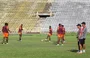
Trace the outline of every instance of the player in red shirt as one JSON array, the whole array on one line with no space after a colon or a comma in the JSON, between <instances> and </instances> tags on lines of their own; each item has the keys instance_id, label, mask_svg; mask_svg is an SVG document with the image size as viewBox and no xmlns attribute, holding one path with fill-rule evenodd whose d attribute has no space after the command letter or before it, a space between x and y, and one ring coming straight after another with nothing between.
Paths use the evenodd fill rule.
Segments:
<instances>
[{"instance_id":1,"label":"player in red shirt","mask_svg":"<svg viewBox=\"0 0 90 58\"><path fill-rule=\"evenodd\" d=\"M21 40L22 36L23 24L21 24L18 31L19 37L19 41L23 40L22 39Z\"/></svg>"},{"instance_id":2,"label":"player in red shirt","mask_svg":"<svg viewBox=\"0 0 90 58\"><path fill-rule=\"evenodd\" d=\"M51 25L50 27L49 25L49 31L46 39L47 41L49 38L49 43L51 41L52 31Z\"/></svg>"},{"instance_id":3,"label":"player in red shirt","mask_svg":"<svg viewBox=\"0 0 90 58\"><path fill-rule=\"evenodd\" d=\"M3 43L8 44L8 38L10 30L9 31L8 23L5 23L5 26L2 27L3 36L3 40L2 45Z\"/></svg>"},{"instance_id":4,"label":"player in red shirt","mask_svg":"<svg viewBox=\"0 0 90 58\"><path fill-rule=\"evenodd\" d=\"M63 46L63 40L62 40L64 35L63 34L64 30L63 29L62 24L59 24L57 31L58 41L57 42L57 46L59 46L59 43L61 39L62 41L61 42Z\"/></svg>"},{"instance_id":5,"label":"player in red shirt","mask_svg":"<svg viewBox=\"0 0 90 58\"><path fill-rule=\"evenodd\" d=\"M62 37L64 44L65 42L65 29L64 25L62 25L63 31L63 39Z\"/></svg>"}]
</instances>

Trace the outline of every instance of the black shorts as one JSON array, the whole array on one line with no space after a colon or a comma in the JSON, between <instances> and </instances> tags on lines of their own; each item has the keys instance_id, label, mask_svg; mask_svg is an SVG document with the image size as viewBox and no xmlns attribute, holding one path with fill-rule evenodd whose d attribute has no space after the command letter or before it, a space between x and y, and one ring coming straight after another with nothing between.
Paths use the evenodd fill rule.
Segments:
<instances>
[{"instance_id":1,"label":"black shorts","mask_svg":"<svg viewBox=\"0 0 90 58\"><path fill-rule=\"evenodd\" d=\"M79 39L79 44L85 44L85 39Z\"/></svg>"},{"instance_id":2,"label":"black shorts","mask_svg":"<svg viewBox=\"0 0 90 58\"><path fill-rule=\"evenodd\" d=\"M85 45L85 38L83 38L83 42Z\"/></svg>"}]
</instances>

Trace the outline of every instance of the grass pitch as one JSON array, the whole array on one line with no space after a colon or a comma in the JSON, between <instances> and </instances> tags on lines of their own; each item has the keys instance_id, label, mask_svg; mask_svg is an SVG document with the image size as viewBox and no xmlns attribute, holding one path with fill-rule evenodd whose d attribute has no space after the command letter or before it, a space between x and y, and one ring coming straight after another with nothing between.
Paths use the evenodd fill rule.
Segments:
<instances>
[{"instance_id":1,"label":"grass pitch","mask_svg":"<svg viewBox=\"0 0 90 58\"><path fill-rule=\"evenodd\" d=\"M66 37L66 44L65 42L64 46L56 46L57 36L55 35L52 36L52 42L44 42L46 41L42 42L41 41L41 40L46 38L47 35L43 34L37 34L37 35L35 34L33 35L23 35L22 40L21 42L17 41L18 39L18 35L10 35L9 38L9 44L0 44L0 58L88 58L90 57L89 53L90 55L90 42L89 44L90 40L89 37L90 39L89 33L87 37L86 44L87 48L86 49L86 53L82 54L78 54L76 53L77 47L77 42L75 34L70 34L66 35L65 39ZM2 37L0 34L0 41L2 41Z\"/></svg>"}]
</instances>

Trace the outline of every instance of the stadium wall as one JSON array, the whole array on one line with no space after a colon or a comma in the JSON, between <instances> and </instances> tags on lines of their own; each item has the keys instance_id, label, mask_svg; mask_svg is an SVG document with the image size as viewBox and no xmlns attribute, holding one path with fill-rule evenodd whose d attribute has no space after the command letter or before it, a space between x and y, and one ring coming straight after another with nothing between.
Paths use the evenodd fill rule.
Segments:
<instances>
[{"instance_id":1,"label":"stadium wall","mask_svg":"<svg viewBox=\"0 0 90 58\"><path fill-rule=\"evenodd\" d=\"M41 24L41 31L42 33L47 32L48 32L48 27L51 26L52 26L53 32L56 32L57 28L59 23L63 24L65 27L67 32L76 32L77 30L76 24L77 25L79 23L86 22L87 28L89 33L90 31L90 10L89 12L90 8L90 1L88 0L54 0L54 2L52 2L52 5L49 10L50 12L51 10L54 15L53 17L49 17L42 19L43 21Z\"/></svg>"}]
</instances>

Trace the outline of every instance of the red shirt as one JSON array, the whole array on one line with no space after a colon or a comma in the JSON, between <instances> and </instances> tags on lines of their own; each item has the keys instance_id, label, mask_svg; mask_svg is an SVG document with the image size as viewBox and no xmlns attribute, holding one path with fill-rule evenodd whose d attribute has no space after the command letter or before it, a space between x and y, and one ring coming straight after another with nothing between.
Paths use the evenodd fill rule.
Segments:
<instances>
[{"instance_id":1,"label":"red shirt","mask_svg":"<svg viewBox=\"0 0 90 58\"><path fill-rule=\"evenodd\" d=\"M64 30L63 32L63 27L59 26L57 30L58 35L59 34L63 34Z\"/></svg>"},{"instance_id":2,"label":"red shirt","mask_svg":"<svg viewBox=\"0 0 90 58\"><path fill-rule=\"evenodd\" d=\"M63 34L65 34L65 28L63 26Z\"/></svg>"},{"instance_id":3,"label":"red shirt","mask_svg":"<svg viewBox=\"0 0 90 58\"><path fill-rule=\"evenodd\" d=\"M9 30L8 26L3 26L2 28L2 32L5 33L10 33L8 32Z\"/></svg>"},{"instance_id":4,"label":"red shirt","mask_svg":"<svg viewBox=\"0 0 90 58\"><path fill-rule=\"evenodd\" d=\"M81 36L83 32L83 28L81 27L78 31L78 38L81 39Z\"/></svg>"},{"instance_id":5,"label":"red shirt","mask_svg":"<svg viewBox=\"0 0 90 58\"><path fill-rule=\"evenodd\" d=\"M23 29L20 25L18 32L22 32Z\"/></svg>"},{"instance_id":6,"label":"red shirt","mask_svg":"<svg viewBox=\"0 0 90 58\"><path fill-rule=\"evenodd\" d=\"M52 36L52 29L49 29L49 32Z\"/></svg>"}]
</instances>

